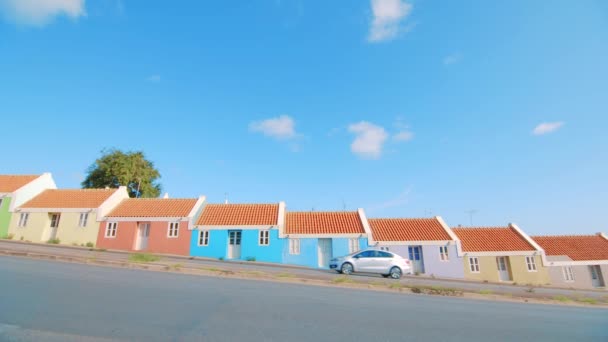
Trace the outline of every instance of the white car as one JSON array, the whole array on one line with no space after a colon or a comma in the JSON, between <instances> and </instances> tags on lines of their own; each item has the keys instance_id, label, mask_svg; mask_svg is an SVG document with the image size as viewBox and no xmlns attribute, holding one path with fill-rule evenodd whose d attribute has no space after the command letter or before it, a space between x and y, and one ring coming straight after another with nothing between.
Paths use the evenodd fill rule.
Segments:
<instances>
[{"instance_id":1,"label":"white car","mask_svg":"<svg viewBox=\"0 0 608 342\"><path fill-rule=\"evenodd\" d=\"M380 274L386 277L397 279L401 278L402 274L411 274L412 270L410 260L390 252L373 249L369 249L353 253L343 257L335 258L330 261L330 268L347 275L355 272L372 273Z\"/></svg>"}]
</instances>

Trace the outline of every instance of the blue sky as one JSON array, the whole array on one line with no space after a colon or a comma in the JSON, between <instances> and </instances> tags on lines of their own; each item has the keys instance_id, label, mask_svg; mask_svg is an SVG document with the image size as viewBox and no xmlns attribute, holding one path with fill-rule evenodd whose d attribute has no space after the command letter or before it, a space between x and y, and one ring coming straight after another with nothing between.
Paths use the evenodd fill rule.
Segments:
<instances>
[{"instance_id":1,"label":"blue sky","mask_svg":"<svg viewBox=\"0 0 608 342\"><path fill-rule=\"evenodd\" d=\"M206 195L211 202L222 202L226 192L231 202L273 202L284 200L290 210L336 210L364 207L369 217L417 217L440 215L451 225L470 224L469 210L475 209L474 225L502 225L514 221L530 234L589 233L607 230L608 178L608 2L602 1L363 1L302 1L276 0L160 2L116 0L0 0L0 129L4 143L0 173L29 173L52 172L60 187L78 187L87 168L105 147L144 151L161 171L163 189L173 197Z\"/></svg>"}]
</instances>

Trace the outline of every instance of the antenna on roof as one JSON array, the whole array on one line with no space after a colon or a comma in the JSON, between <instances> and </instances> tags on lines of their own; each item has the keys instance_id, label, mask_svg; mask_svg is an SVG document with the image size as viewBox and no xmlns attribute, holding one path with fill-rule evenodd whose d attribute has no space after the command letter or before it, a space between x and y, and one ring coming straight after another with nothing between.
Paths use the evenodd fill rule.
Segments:
<instances>
[{"instance_id":1,"label":"antenna on roof","mask_svg":"<svg viewBox=\"0 0 608 342\"><path fill-rule=\"evenodd\" d=\"M475 209L469 209L471 210L466 210L465 213L468 213L470 218L470 224L472 227L473 223L473 215L477 213L479 211Z\"/></svg>"},{"instance_id":2,"label":"antenna on roof","mask_svg":"<svg viewBox=\"0 0 608 342\"><path fill-rule=\"evenodd\" d=\"M228 204L228 194L226 191L225 196L225 204Z\"/></svg>"}]
</instances>

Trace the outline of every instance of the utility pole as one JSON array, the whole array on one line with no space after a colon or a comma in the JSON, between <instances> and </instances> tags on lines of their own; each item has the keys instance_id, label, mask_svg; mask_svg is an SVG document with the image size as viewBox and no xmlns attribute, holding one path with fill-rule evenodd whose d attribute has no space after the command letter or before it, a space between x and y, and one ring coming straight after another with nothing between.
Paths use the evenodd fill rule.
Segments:
<instances>
[{"instance_id":1,"label":"utility pole","mask_svg":"<svg viewBox=\"0 0 608 342\"><path fill-rule=\"evenodd\" d=\"M464 212L467 213L468 213L470 218L470 224L472 227L473 223L473 215L477 213L479 211L475 209L471 209Z\"/></svg>"}]
</instances>

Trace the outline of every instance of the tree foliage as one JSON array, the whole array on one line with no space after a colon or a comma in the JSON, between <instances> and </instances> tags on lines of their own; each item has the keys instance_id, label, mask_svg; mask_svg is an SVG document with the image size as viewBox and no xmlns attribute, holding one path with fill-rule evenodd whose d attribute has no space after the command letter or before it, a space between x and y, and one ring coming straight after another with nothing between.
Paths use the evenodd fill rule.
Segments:
<instances>
[{"instance_id":1,"label":"tree foliage","mask_svg":"<svg viewBox=\"0 0 608 342\"><path fill-rule=\"evenodd\" d=\"M152 162L146 159L144 153L140 151L131 152L133 151L125 152L115 149L101 151L102 155L88 168L86 178L81 184L83 188L105 188L103 187L117 188L122 185L126 186L130 197L159 197L161 190L161 185L157 182L161 175Z\"/></svg>"}]
</instances>

